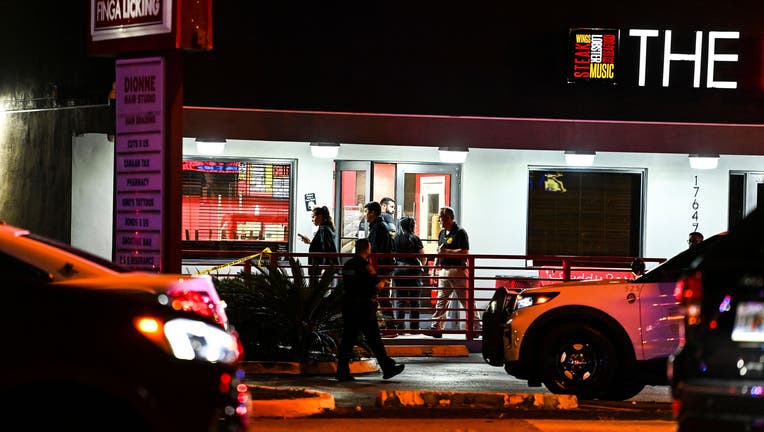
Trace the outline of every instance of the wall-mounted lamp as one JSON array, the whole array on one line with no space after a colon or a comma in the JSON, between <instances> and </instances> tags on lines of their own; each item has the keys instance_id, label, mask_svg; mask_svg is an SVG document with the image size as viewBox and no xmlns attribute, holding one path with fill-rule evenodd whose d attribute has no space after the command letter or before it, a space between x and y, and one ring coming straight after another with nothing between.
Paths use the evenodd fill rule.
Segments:
<instances>
[{"instance_id":1,"label":"wall-mounted lamp","mask_svg":"<svg viewBox=\"0 0 764 432\"><path fill-rule=\"evenodd\" d=\"M564 155L567 165L572 166L592 166L596 152L592 151L565 151Z\"/></svg>"},{"instance_id":2,"label":"wall-mounted lamp","mask_svg":"<svg viewBox=\"0 0 764 432\"><path fill-rule=\"evenodd\" d=\"M717 154L689 154L689 161L691 168L696 169L713 169L717 168L720 156Z\"/></svg>"},{"instance_id":3,"label":"wall-mounted lamp","mask_svg":"<svg viewBox=\"0 0 764 432\"><path fill-rule=\"evenodd\" d=\"M226 139L218 138L195 138L197 152L203 154L216 155L221 154L224 152L226 141Z\"/></svg>"},{"instance_id":4,"label":"wall-mounted lamp","mask_svg":"<svg viewBox=\"0 0 764 432\"><path fill-rule=\"evenodd\" d=\"M467 157L469 150L467 147L457 147L451 146L449 147L439 147L439 161L446 163L464 163Z\"/></svg>"},{"instance_id":5,"label":"wall-mounted lamp","mask_svg":"<svg viewBox=\"0 0 764 432\"><path fill-rule=\"evenodd\" d=\"M311 151L313 157L320 158L325 158L332 159L337 157L340 146L340 143L318 142L315 143L310 143L310 147Z\"/></svg>"}]
</instances>

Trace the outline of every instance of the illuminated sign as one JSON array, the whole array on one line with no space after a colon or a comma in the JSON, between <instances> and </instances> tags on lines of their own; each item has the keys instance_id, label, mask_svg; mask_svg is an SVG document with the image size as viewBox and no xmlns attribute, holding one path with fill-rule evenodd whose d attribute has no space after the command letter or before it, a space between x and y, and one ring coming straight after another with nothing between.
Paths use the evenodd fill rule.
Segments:
<instances>
[{"instance_id":1,"label":"illuminated sign","mask_svg":"<svg viewBox=\"0 0 764 432\"><path fill-rule=\"evenodd\" d=\"M571 29L570 34L570 40L572 48L571 71L568 82L602 82L612 84L616 83L616 60L618 52L619 30L615 29Z\"/></svg>"},{"instance_id":2,"label":"illuminated sign","mask_svg":"<svg viewBox=\"0 0 764 432\"><path fill-rule=\"evenodd\" d=\"M238 174L240 167L240 162L203 161L189 160L184 160L182 169L185 171L190 171L211 172L225 174Z\"/></svg>"},{"instance_id":3,"label":"illuminated sign","mask_svg":"<svg viewBox=\"0 0 764 432\"><path fill-rule=\"evenodd\" d=\"M162 238L163 228L164 130L165 109L163 99L165 74L164 59L159 57L116 60L116 81L121 91L117 99L116 116L115 180L116 204L114 240L115 258L117 262L137 270L159 271L163 251Z\"/></svg>"},{"instance_id":4,"label":"illuminated sign","mask_svg":"<svg viewBox=\"0 0 764 432\"><path fill-rule=\"evenodd\" d=\"M695 31L695 38L694 48L691 52L679 53L672 51L672 30L665 30L663 38L662 87L668 87L670 82L670 74L672 62L691 62L693 67L693 87L699 88L701 72L703 65L703 31ZM717 41L726 39L738 40L740 36L739 32L731 31L709 31L706 60L706 88L722 88L733 89L737 88L737 81L717 81L715 72L716 64L720 62L738 62L738 54L722 53L717 53ZM629 36L639 38L639 63L638 86L645 86L645 78L647 63L648 39L660 37L660 31L652 29L630 29Z\"/></svg>"},{"instance_id":5,"label":"illuminated sign","mask_svg":"<svg viewBox=\"0 0 764 432\"><path fill-rule=\"evenodd\" d=\"M734 78L737 71L733 69L739 58L737 53L740 31L696 31L688 33L674 33L670 30L646 29L630 29L626 31L626 39L620 40L620 29L586 28L572 28L569 33L570 46L567 79L569 83L598 83L621 84L626 75L627 83L643 87L660 83L661 87L678 86L701 88L737 89L739 82L728 78ZM670 73L678 69L673 82ZM688 70L690 74L686 81L682 81ZM705 76L705 82L701 82L701 76ZM632 75L636 81L631 82Z\"/></svg>"},{"instance_id":6,"label":"illuminated sign","mask_svg":"<svg viewBox=\"0 0 764 432\"><path fill-rule=\"evenodd\" d=\"M172 30L171 25L171 19L172 7L171 0L91 0L90 19L90 33L93 41L108 40L168 33Z\"/></svg>"}]
</instances>

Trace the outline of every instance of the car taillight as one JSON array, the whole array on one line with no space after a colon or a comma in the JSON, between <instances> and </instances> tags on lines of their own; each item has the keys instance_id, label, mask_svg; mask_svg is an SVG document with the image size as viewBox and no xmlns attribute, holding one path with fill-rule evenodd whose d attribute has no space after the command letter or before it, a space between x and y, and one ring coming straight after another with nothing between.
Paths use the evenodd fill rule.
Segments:
<instances>
[{"instance_id":1,"label":"car taillight","mask_svg":"<svg viewBox=\"0 0 764 432\"><path fill-rule=\"evenodd\" d=\"M217 323L223 324L217 312L216 307L208 295L202 292L192 291L176 291L168 294L171 300L171 304L174 309L188 311L196 313L202 316L213 318Z\"/></svg>"},{"instance_id":2,"label":"car taillight","mask_svg":"<svg viewBox=\"0 0 764 432\"><path fill-rule=\"evenodd\" d=\"M674 293L675 298L685 306L686 321L688 325L697 325L701 323L700 315L701 309L700 301L702 296L703 289L702 288L702 272L694 272L677 282Z\"/></svg>"},{"instance_id":3,"label":"car taillight","mask_svg":"<svg viewBox=\"0 0 764 432\"><path fill-rule=\"evenodd\" d=\"M699 302L702 295L702 275L699 271L685 277L677 282L674 293L676 300L686 304Z\"/></svg>"}]
</instances>

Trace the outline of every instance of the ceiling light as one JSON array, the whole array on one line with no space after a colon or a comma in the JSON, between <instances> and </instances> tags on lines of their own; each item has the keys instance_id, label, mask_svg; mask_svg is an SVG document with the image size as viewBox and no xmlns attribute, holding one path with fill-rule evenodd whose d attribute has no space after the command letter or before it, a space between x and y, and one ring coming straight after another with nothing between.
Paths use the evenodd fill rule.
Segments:
<instances>
[{"instance_id":1,"label":"ceiling light","mask_svg":"<svg viewBox=\"0 0 764 432\"><path fill-rule=\"evenodd\" d=\"M218 138L196 138L196 148L198 153L205 154L212 154L216 155L221 154L224 152L226 141L226 139Z\"/></svg>"},{"instance_id":2,"label":"ceiling light","mask_svg":"<svg viewBox=\"0 0 764 432\"><path fill-rule=\"evenodd\" d=\"M315 143L310 143L310 147L311 151L313 157L320 158L326 158L331 159L337 157L340 146L340 143L318 142Z\"/></svg>"},{"instance_id":3,"label":"ceiling light","mask_svg":"<svg viewBox=\"0 0 764 432\"><path fill-rule=\"evenodd\" d=\"M691 168L696 169L714 169L718 166L719 156L718 154L689 154L689 161Z\"/></svg>"},{"instance_id":4,"label":"ceiling light","mask_svg":"<svg viewBox=\"0 0 764 432\"><path fill-rule=\"evenodd\" d=\"M441 162L448 163L464 163L467 157L469 150L467 147L439 147L439 158Z\"/></svg>"},{"instance_id":5,"label":"ceiling light","mask_svg":"<svg viewBox=\"0 0 764 432\"><path fill-rule=\"evenodd\" d=\"M592 166L596 152L592 151L565 151L564 154L567 165L572 166Z\"/></svg>"}]
</instances>

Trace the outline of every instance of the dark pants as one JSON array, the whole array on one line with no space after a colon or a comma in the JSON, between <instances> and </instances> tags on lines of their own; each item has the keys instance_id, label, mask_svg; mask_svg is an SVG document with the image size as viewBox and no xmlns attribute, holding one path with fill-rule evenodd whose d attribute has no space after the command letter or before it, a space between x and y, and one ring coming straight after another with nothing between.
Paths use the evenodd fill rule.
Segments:
<instances>
[{"instance_id":1,"label":"dark pants","mask_svg":"<svg viewBox=\"0 0 764 432\"><path fill-rule=\"evenodd\" d=\"M393 295L390 285L386 285L380 289L378 294L379 300L378 299L379 308L385 320L385 328L389 329L394 327L392 322L389 320L393 318L393 303L392 299ZM390 273L384 273L380 272L379 277L384 279L390 277Z\"/></svg>"},{"instance_id":2,"label":"dark pants","mask_svg":"<svg viewBox=\"0 0 764 432\"><path fill-rule=\"evenodd\" d=\"M396 303L396 317L399 321L405 319L407 311L411 320L409 323L409 329L415 330L420 328L418 320L420 316L420 311L411 308L420 308L421 286L422 283L420 279L394 279ZM396 328L401 329L405 329L405 322L400 321L396 323Z\"/></svg>"},{"instance_id":3,"label":"dark pants","mask_svg":"<svg viewBox=\"0 0 764 432\"><path fill-rule=\"evenodd\" d=\"M363 335L367 344L376 358L383 372L388 370L395 365L395 361L387 355L386 350L382 341L376 315L376 307L372 307L367 305L355 305L352 307L343 308L343 332L338 354L337 371L337 376L350 375L349 363L353 353L353 349L357 342L359 335Z\"/></svg>"}]
</instances>

